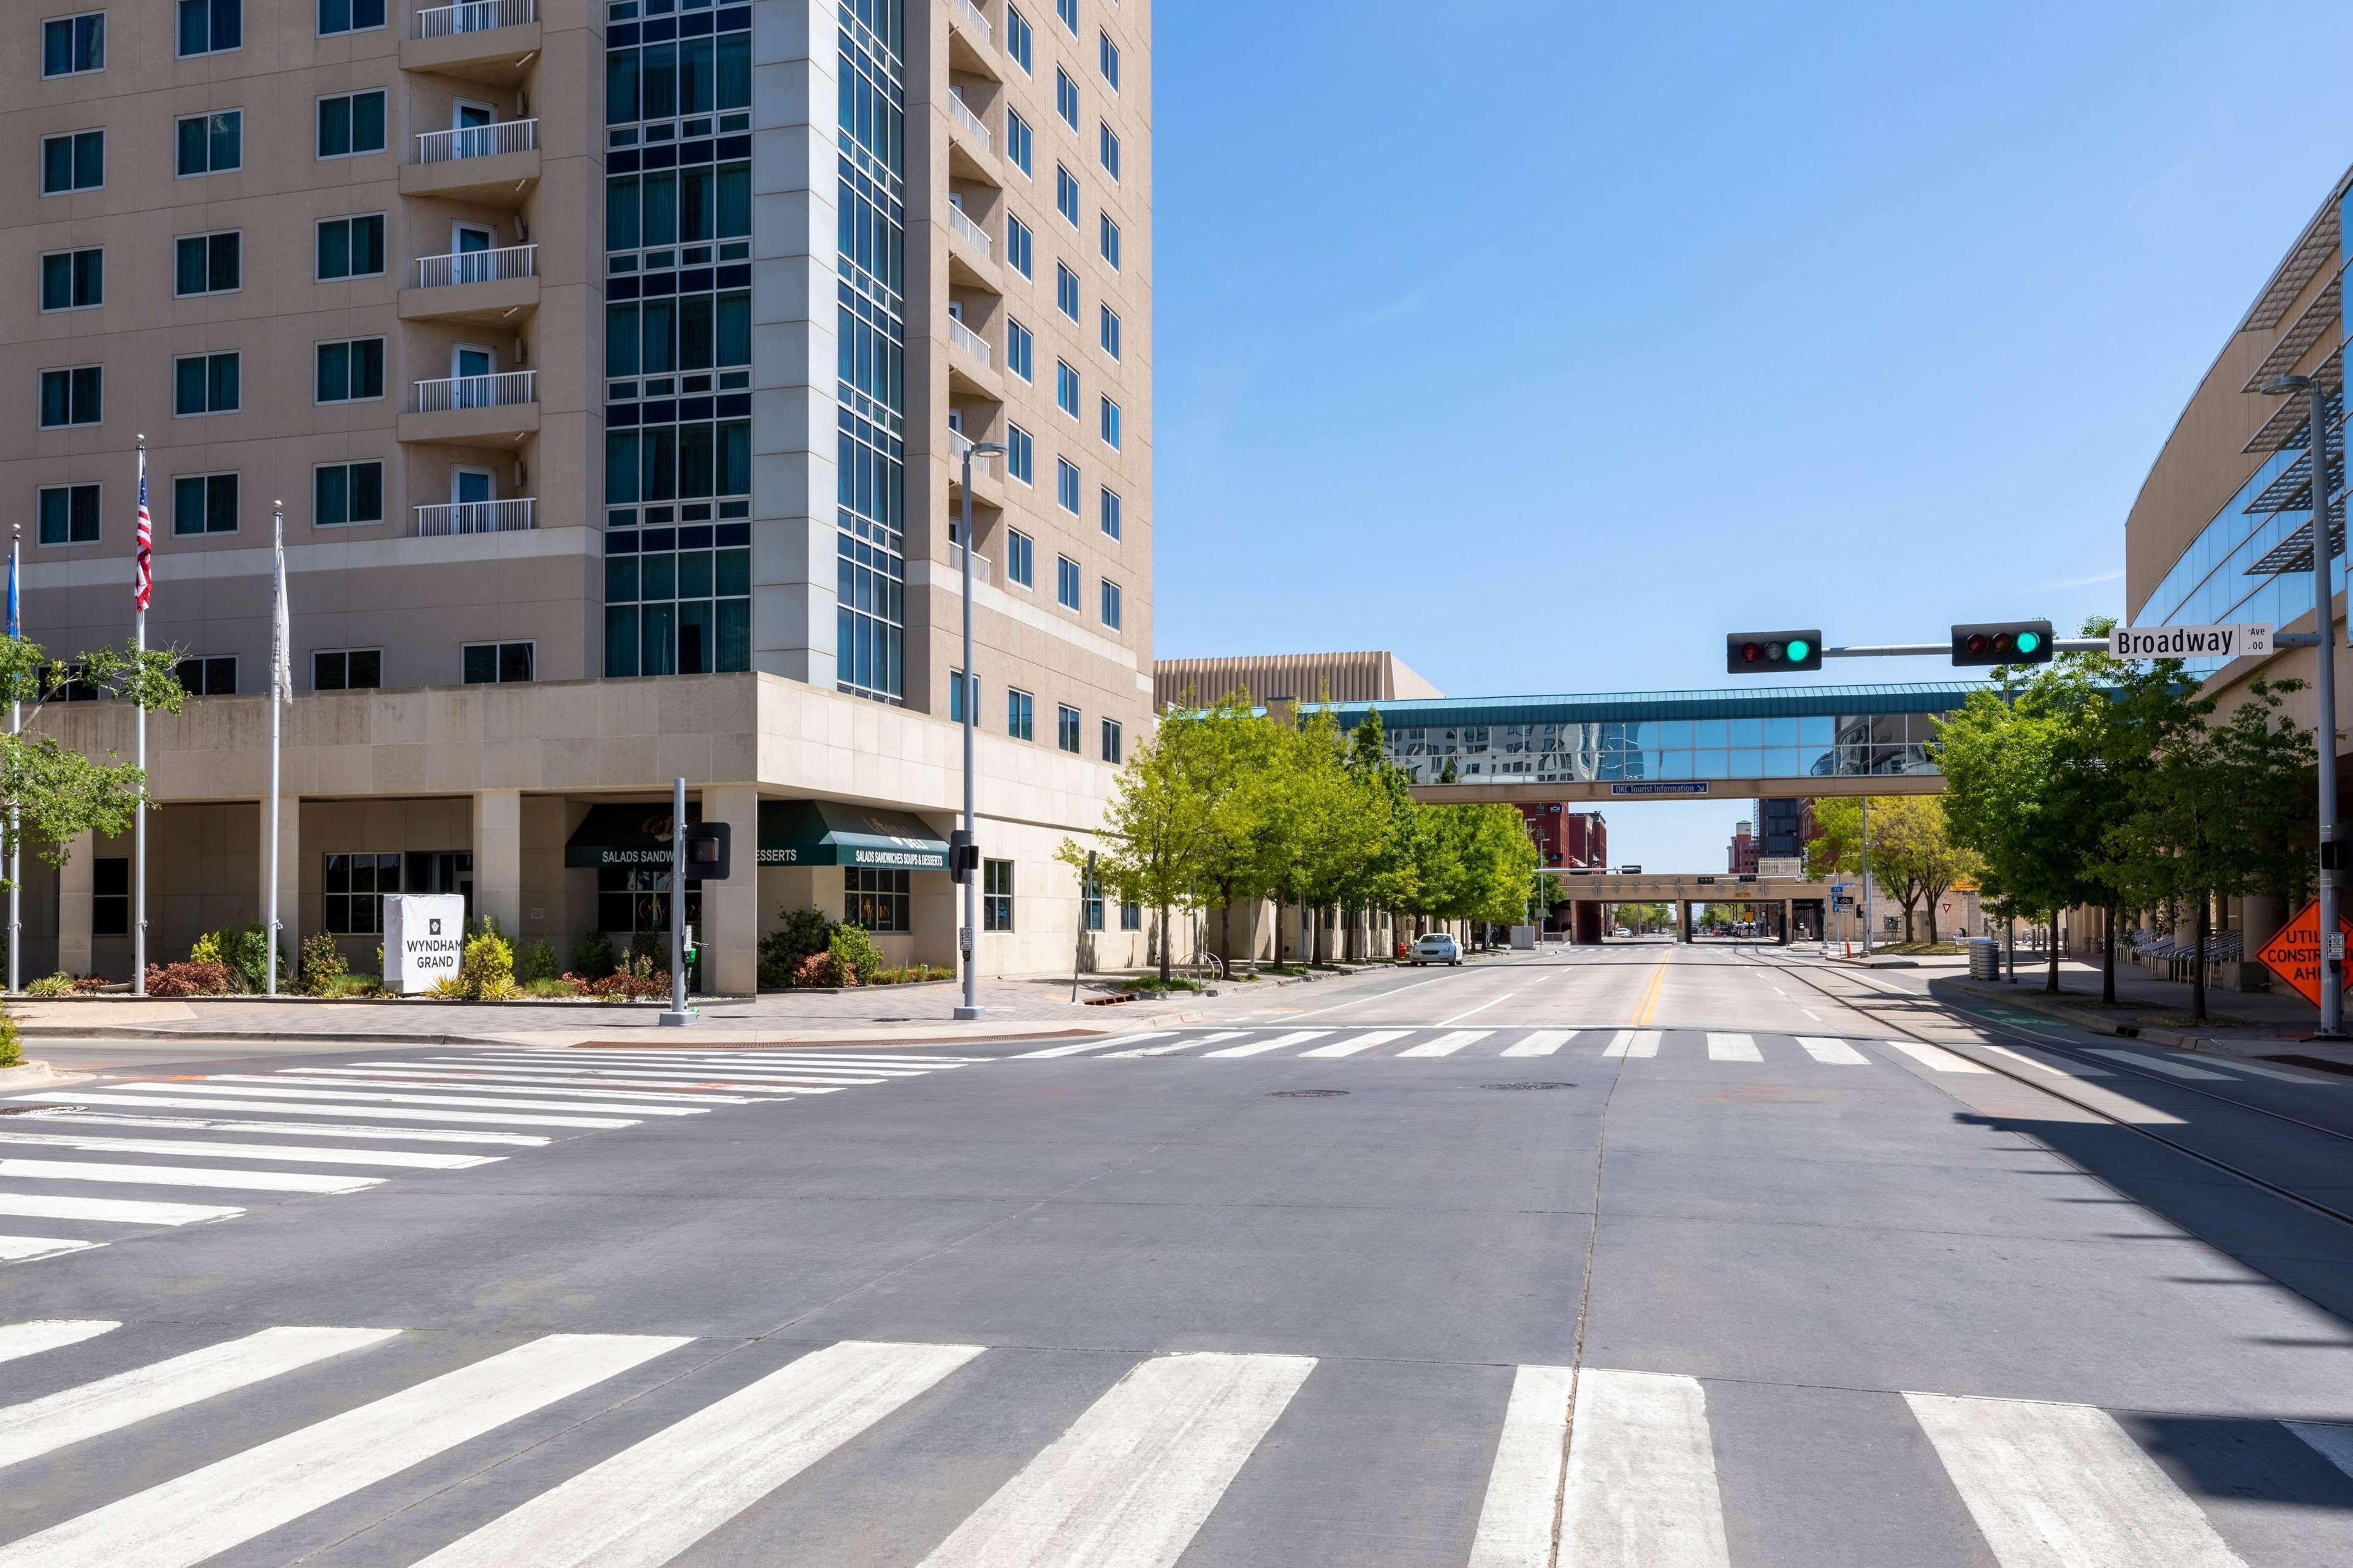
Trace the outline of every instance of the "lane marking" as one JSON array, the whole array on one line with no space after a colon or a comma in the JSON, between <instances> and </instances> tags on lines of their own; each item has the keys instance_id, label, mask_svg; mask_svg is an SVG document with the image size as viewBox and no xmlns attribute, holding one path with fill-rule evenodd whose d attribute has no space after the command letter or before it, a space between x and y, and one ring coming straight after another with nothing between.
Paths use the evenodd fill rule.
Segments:
<instances>
[{"instance_id":1,"label":"lane marking","mask_svg":"<svg viewBox=\"0 0 2353 1568\"><path fill-rule=\"evenodd\" d=\"M2066 1078L2107 1078L2115 1076L2106 1069L2069 1062L2064 1068L2042 1061L2021 1052L1998 1045L1989 1045L1984 1048L2046 1074Z\"/></svg>"},{"instance_id":2,"label":"lane marking","mask_svg":"<svg viewBox=\"0 0 2353 1568\"><path fill-rule=\"evenodd\" d=\"M464 1056L436 1059L522 1059L578 1062L587 1065L624 1064L654 1067L676 1063L698 1067L781 1064L834 1065L923 1070L945 1070L991 1058L881 1054L854 1051L728 1049L697 1051L661 1047L606 1048L552 1047L522 1048L469 1050Z\"/></svg>"},{"instance_id":3,"label":"lane marking","mask_svg":"<svg viewBox=\"0 0 2353 1568\"><path fill-rule=\"evenodd\" d=\"M657 1568L983 1352L981 1346L843 1342L812 1352L539 1495L418 1563L417 1568Z\"/></svg>"},{"instance_id":4,"label":"lane marking","mask_svg":"<svg viewBox=\"0 0 2353 1568\"><path fill-rule=\"evenodd\" d=\"M1175 1040L1170 1043L1111 1053L1113 1057L1126 1058L1149 1057L1169 1054L1227 1039L1239 1037L1245 1030L1224 1030ZM1143 1036L1137 1038L1149 1038L1154 1037Z\"/></svg>"},{"instance_id":5,"label":"lane marking","mask_svg":"<svg viewBox=\"0 0 2353 1568\"><path fill-rule=\"evenodd\" d=\"M857 1076L870 1081L923 1077L929 1069L826 1058L799 1060L771 1058L707 1061L691 1058L648 1059L643 1056L581 1059L568 1053L561 1057L545 1053L503 1053L484 1051L471 1054L466 1058L424 1058L426 1065L459 1069L533 1071L579 1075L586 1079L604 1074L626 1079L649 1078L681 1079L701 1081L722 1078L757 1079L790 1074L817 1072L839 1076ZM399 1063L351 1064L404 1066Z\"/></svg>"},{"instance_id":6,"label":"lane marking","mask_svg":"<svg viewBox=\"0 0 2353 1568\"><path fill-rule=\"evenodd\" d=\"M2223 1063L2232 1073L2243 1073L2314 1087L2346 1088L2347 1079L2301 1072L2263 1064L2253 1063L2234 1056Z\"/></svg>"},{"instance_id":7,"label":"lane marking","mask_svg":"<svg viewBox=\"0 0 2353 1568\"><path fill-rule=\"evenodd\" d=\"M1078 1044L1051 1047L1018 1054L1008 1059L1039 1059L1062 1058L1127 1044L1131 1041L1158 1037L1164 1032L1106 1037Z\"/></svg>"},{"instance_id":8,"label":"lane marking","mask_svg":"<svg viewBox=\"0 0 2353 1568\"><path fill-rule=\"evenodd\" d=\"M76 1568L93 1563L137 1563L142 1568L187 1568L547 1405L560 1401L691 1341L673 1336L550 1335L279 1437L0 1548L0 1568Z\"/></svg>"},{"instance_id":9,"label":"lane marking","mask_svg":"<svg viewBox=\"0 0 2353 1568\"><path fill-rule=\"evenodd\" d=\"M371 1104L333 1106L314 1103L285 1104L253 1100L222 1100L183 1095L44 1092L14 1097L16 1100L81 1106L95 1104L146 1109L155 1108L318 1116L376 1117L387 1121L409 1121L474 1125L560 1127L581 1129L615 1129L637 1125L633 1120L613 1117L568 1117L449 1110L428 1111Z\"/></svg>"},{"instance_id":10,"label":"lane marking","mask_svg":"<svg viewBox=\"0 0 2353 1568\"><path fill-rule=\"evenodd\" d=\"M1289 1032L1267 1040L1250 1043L1206 1053L1206 1058L1218 1058L1250 1057L1319 1038L1331 1032L1328 1028Z\"/></svg>"},{"instance_id":11,"label":"lane marking","mask_svg":"<svg viewBox=\"0 0 2353 1568\"><path fill-rule=\"evenodd\" d=\"M1314 1047L1300 1054L1304 1058L1343 1058L1388 1044L1411 1033L1410 1029L1395 1028L1391 1029L1364 1031L1327 1045Z\"/></svg>"},{"instance_id":12,"label":"lane marking","mask_svg":"<svg viewBox=\"0 0 2353 1568\"><path fill-rule=\"evenodd\" d=\"M389 1166L420 1169L464 1169L499 1162L506 1156L441 1154L424 1152L227 1142L221 1143L62 1134L0 1131L0 1144L37 1145L94 1152L120 1152L191 1157L280 1161L290 1163Z\"/></svg>"},{"instance_id":13,"label":"lane marking","mask_svg":"<svg viewBox=\"0 0 2353 1568\"><path fill-rule=\"evenodd\" d=\"M0 1262L29 1261L42 1258L85 1250L106 1245L99 1242L7 1236L0 1236Z\"/></svg>"},{"instance_id":14,"label":"lane marking","mask_svg":"<svg viewBox=\"0 0 2353 1568\"><path fill-rule=\"evenodd\" d=\"M1695 1379L1684 1376L1587 1368L1578 1373L1563 1497L1558 1562L1584 1568L1729 1568L1729 1557L1704 1390Z\"/></svg>"},{"instance_id":15,"label":"lane marking","mask_svg":"<svg viewBox=\"0 0 2353 1568\"><path fill-rule=\"evenodd\" d=\"M1577 1375L1572 1368L1525 1364L1517 1368L1467 1568L1552 1568L1555 1524L1566 1465L1569 1412Z\"/></svg>"},{"instance_id":16,"label":"lane marking","mask_svg":"<svg viewBox=\"0 0 2353 1568\"><path fill-rule=\"evenodd\" d=\"M502 1093L518 1089L538 1095L559 1095L580 1099L631 1099L659 1102L745 1105L785 1094L780 1086L763 1089L758 1098L725 1093L724 1089L749 1086L712 1084L708 1092L688 1089L684 1080L590 1080L532 1073L464 1074L426 1070L344 1068L303 1068L304 1076L249 1078L211 1074L210 1081L254 1082L430 1089L488 1085Z\"/></svg>"},{"instance_id":17,"label":"lane marking","mask_svg":"<svg viewBox=\"0 0 2353 1568\"><path fill-rule=\"evenodd\" d=\"M293 1135L311 1137L383 1138L406 1142L433 1142L509 1147L543 1147L554 1142L548 1135L405 1127L229 1121L201 1118L150 1117L46 1109L30 1113L26 1120L44 1123Z\"/></svg>"},{"instance_id":18,"label":"lane marking","mask_svg":"<svg viewBox=\"0 0 2353 1568\"><path fill-rule=\"evenodd\" d=\"M1710 1033L1706 1036L1708 1060L1762 1062L1762 1054L1752 1036L1739 1033Z\"/></svg>"},{"instance_id":19,"label":"lane marking","mask_svg":"<svg viewBox=\"0 0 2353 1568\"><path fill-rule=\"evenodd\" d=\"M1989 1074L1992 1069L1949 1050L1929 1044L1894 1039L1882 1042L1889 1047L1906 1055L1939 1072Z\"/></svg>"},{"instance_id":20,"label":"lane marking","mask_svg":"<svg viewBox=\"0 0 2353 1568\"><path fill-rule=\"evenodd\" d=\"M1565 1044L1575 1037L1577 1030L1536 1030L1501 1053L1504 1058L1549 1056L1555 1053Z\"/></svg>"},{"instance_id":21,"label":"lane marking","mask_svg":"<svg viewBox=\"0 0 2353 1568\"><path fill-rule=\"evenodd\" d=\"M1826 1037L1797 1037L1797 1042L1817 1062L1838 1065L1871 1065L1871 1060L1844 1040Z\"/></svg>"},{"instance_id":22,"label":"lane marking","mask_svg":"<svg viewBox=\"0 0 2353 1568\"><path fill-rule=\"evenodd\" d=\"M1662 956L1654 966L1641 995L1639 999L1630 1022L1638 1026L1646 1026L1651 1023L1662 991L1668 966L1667 959Z\"/></svg>"},{"instance_id":23,"label":"lane marking","mask_svg":"<svg viewBox=\"0 0 2353 1568\"><path fill-rule=\"evenodd\" d=\"M239 1082L234 1087L215 1087L211 1081L158 1083L152 1086L159 1091L180 1095L218 1095L266 1100L332 1100L343 1102L559 1111L626 1111L638 1116L682 1117L708 1114L702 1108L645 1104L583 1104L543 1100L454 1094L409 1094L374 1090L359 1085L339 1085L332 1089L262 1087L278 1081L263 1078L253 1083ZM142 1082L120 1085L124 1090L143 1090L151 1087Z\"/></svg>"},{"instance_id":24,"label":"lane marking","mask_svg":"<svg viewBox=\"0 0 2353 1568\"><path fill-rule=\"evenodd\" d=\"M1399 1058L1431 1058L1451 1056L1470 1045L1489 1037L1493 1030L1455 1030L1398 1053Z\"/></svg>"},{"instance_id":25,"label":"lane marking","mask_svg":"<svg viewBox=\"0 0 2353 1568\"><path fill-rule=\"evenodd\" d=\"M10 1361L86 1341L121 1327L120 1321L92 1320L46 1320L14 1323L0 1328L0 1362Z\"/></svg>"},{"instance_id":26,"label":"lane marking","mask_svg":"<svg viewBox=\"0 0 2353 1568\"><path fill-rule=\"evenodd\" d=\"M1603 1052L1604 1058L1653 1058L1657 1057L1661 1036L1659 1032L1621 1030L1616 1032Z\"/></svg>"},{"instance_id":27,"label":"lane marking","mask_svg":"<svg viewBox=\"0 0 2353 1568\"><path fill-rule=\"evenodd\" d=\"M231 1217L247 1212L242 1206L217 1205L38 1194L0 1194L0 1216L93 1221L110 1223L179 1226Z\"/></svg>"},{"instance_id":28,"label":"lane marking","mask_svg":"<svg viewBox=\"0 0 2353 1568\"><path fill-rule=\"evenodd\" d=\"M2195 1505L2107 1412L2092 1406L1905 1393L1904 1396L2002 1568L2142 1568L2157 1563L2170 1568L2245 1568Z\"/></svg>"},{"instance_id":29,"label":"lane marking","mask_svg":"<svg viewBox=\"0 0 2353 1568\"><path fill-rule=\"evenodd\" d=\"M1316 1363L1309 1357L1198 1352L1159 1357L1141 1363L965 1520L923 1562L923 1568L1172 1568L1241 1468Z\"/></svg>"},{"instance_id":30,"label":"lane marking","mask_svg":"<svg viewBox=\"0 0 2353 1568\"><path fill-rule=\"evenodd\" d=\"M66 1389L47 1396L0 1409L0 1467L17 1464L76 1443L395 1337L398 1330L315 1327L275 1327ZM135 1552L119 1559L94 1555L84 1562L135 1561Z\"/></svg>"},{"instance_id":31,"label":"lane marking","mask_svg":"<svg viewBox=\"0 0 2353 1568\"><path fill-rule=\"evenodd\" d=\"M1495 1006L1516 994L1515 991L1503 994L1490 1001L1467 1010L1451 1017L1440 1020L1440 1027L1451 1025Z\"/></svg>"},{"instance_id":32,"label":"lane marking","mask_svg":"<svg viewBox=\"0 0 2353 1568\"><path fill-rule=\"evenodd\" d=\"M206 1188L322 1194L350 1193L382 1184L387 1178L276 1171L244 1171L90 1162L32 1160L0 1157L0 1179L79 1181L106 1184Z\"/></svg>"},{"instance_id":33,"label":"lane marking","mask_svg":"<svg viewBox=\"0 0 2353 1568\"><path fill-rule=\"evenodd\" d=\"M2187 1066L2127 1051L2087 1047L2088 1053L2110 1060L2142 1068L2177 1079L2232 1082L2231 1075Z\"/></svg>"}]
</instances>

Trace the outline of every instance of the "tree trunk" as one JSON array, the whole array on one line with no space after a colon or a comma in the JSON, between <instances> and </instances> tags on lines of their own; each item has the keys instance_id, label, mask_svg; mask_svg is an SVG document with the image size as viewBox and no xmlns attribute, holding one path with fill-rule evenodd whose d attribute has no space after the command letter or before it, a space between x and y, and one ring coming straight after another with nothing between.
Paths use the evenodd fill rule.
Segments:
<instances>
[{"instance_id":1,"label":"tree trunk","mask_svg":"<svg viewBox=\"0 0 2353 1568\"><path fill-rule=\"evenodd\" d=\"M1171 977L1171 952L1173 945L1168 906L1162 904L1155 909L1159 923L1159 977L1165 986Z\"/></svg>"},{"instance_id":2,"label":"tree trunk","mask_svg":"<svg viewBox=\"0 0 2353 1568\"><path fill-rule=\"evenodd\" d=\"M2193 924L2192 1022L2201 1025L2208 1021L2206 955L2211 918L2211 897L2201 894L2197 904Z\"/></svg>"},{"instance_id":3,"label":"tree trunk","mask_svg":"<svg viewBox=\"0 0 2353 1568\"><path fill-rule=\"evenodd\" d=\"M2104 909L2103 930L2103 977L2102 998L2104 1004L2112 1005L2116 1003L2117 908L2112 904Z\"/></svg>"},{"instance_id":4,"label":"tree trunk","mask_svg":"<svg viewBox=\"0 0 2353 1568\"><path fill-rule=\"evenodd\" d=\"M1231 964L1230 923L1233 899L1230 886L1220 889L1223 895L1220 905L1219 935L1219 956L1221 960Z\"/></svg>"},{"instance_id":5,"label":"tree trunk","mask_svg":"<svg viewBox=\"0 0 2353 1568\"><path fill-rule=\"evenodd\" d=\"M2059 950L2056 939L2056 916L2054 912L2051 929L2052 936L2046 948L2046 973L2044 991L2048 994L2057 994L2062 990L2059 974Z\"/></svg>"},{"instance_id":6,"label":"tree trunk","mask_svg":"<svg viewBox=\"0 0 2353 1568\"><path fill-rule=\"evenodd\" d=\"M1937 921L1936 895L1931 893L1928 897L1926 906L1926 917L1927 931L1927 941L1930 945L1934 945L1939 941Z\"/></svg>"}]
</instances>

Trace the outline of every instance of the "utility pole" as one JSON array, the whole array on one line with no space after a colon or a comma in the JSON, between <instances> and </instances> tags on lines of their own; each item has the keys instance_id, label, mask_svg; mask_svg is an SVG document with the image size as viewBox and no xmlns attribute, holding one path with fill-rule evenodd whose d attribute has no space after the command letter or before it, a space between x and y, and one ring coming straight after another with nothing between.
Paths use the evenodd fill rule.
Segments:
<instances>
[{"instance_id":1,"label":"utility pole","mask_svg":"<svg viewBox=\"0 0 2353 1568\"><path fill-rule=\"evenodd\" d=\"M1870 957L1872 951L1872 889L1868 815L1869 795L1865 795L1860 800L1861 818L1862 893L1861 914L1863 956Z\"/></svg>"}]
</instances>

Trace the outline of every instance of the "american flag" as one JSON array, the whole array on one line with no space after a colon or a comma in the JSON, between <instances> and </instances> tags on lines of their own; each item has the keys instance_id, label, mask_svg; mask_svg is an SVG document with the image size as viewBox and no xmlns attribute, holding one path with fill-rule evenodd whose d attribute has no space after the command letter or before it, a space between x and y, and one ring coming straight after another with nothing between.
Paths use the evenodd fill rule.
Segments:
<instances>
[{"instance_id":1,"label":"american flag","mask_svg":"<svg viewBox=\"0 0 2353 1568\"><path fill-rule=\"evenodd\" d=\"M139 479L139 501L136 524L136 575L134 600L137 610L142 613L148 608L152 594L152 523L148 502L148 488L142 450L141 455Z\"/></svg>"}]
</instances>

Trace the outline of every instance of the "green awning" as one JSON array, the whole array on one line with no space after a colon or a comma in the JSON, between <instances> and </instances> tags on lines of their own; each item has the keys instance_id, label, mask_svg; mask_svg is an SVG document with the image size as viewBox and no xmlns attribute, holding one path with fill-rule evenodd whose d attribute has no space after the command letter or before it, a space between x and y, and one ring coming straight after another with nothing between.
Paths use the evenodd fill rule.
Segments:
<instances>
[{"instance_id":1,"label":"green awning","mask_svg":"<svg viewBox=\"0 0 2353 1568\"><path fill-rule=\"evenodd\" d=\"M828 802L772 801L760 803L757 863L762 866L845 866L935 870L947 868L948 847L934 830L911 814Z\"/></svg>"},{"instance_id":2,"label":"green awning","mask_svg":"<svg viewBox=\"0 0 2353 1568\"><path fill-rule=\"evenodd\" d=\"M600 804L593 805L566 843L565 863L567 868L637 867L667 868L673 863L671 809L668 802L629 804ZM701 822L700 807L690 805L688 817L690 824Z\"/></svg>"}]
</instances>

